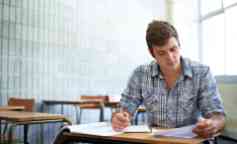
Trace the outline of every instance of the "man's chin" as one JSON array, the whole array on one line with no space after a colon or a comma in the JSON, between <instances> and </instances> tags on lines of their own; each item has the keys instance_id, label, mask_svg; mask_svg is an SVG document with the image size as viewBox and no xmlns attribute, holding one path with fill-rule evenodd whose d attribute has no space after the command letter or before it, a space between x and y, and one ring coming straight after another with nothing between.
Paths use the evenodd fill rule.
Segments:
<instances>
[{"instance_id":1,"label":"man's chin","mask_svg":"<svg viewBox=\"0 0 237 144\"><path fill-rule=\"evenodd\" d=\"M173 64L170 64L167 68L170 70L177 70L178 66Z\"/></svg>"}]
</instances>

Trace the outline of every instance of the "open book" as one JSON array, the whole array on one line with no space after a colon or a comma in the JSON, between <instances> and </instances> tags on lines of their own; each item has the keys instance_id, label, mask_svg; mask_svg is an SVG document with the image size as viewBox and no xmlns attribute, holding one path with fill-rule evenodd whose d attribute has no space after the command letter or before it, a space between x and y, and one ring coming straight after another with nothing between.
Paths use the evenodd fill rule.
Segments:
<instances>
[{"instance_id":1,"label":"open book","mask_svg":"<svg viewBox=\"0 0 237 144\"><path fill-rule=\"evenodd\" d=\"M98 122L94 123L84 124L76 125L72 125L66 126L62 129L64 130L68 130L70 132L75 133L88 134L102 136L110 136L117 135L122 133L131 132L151 132L151 131L148 126L144 125L138 125L130 126L121 131L118 132L113 130L111 125L110 123L102 122Z\"/></svg>"}]
</instances>

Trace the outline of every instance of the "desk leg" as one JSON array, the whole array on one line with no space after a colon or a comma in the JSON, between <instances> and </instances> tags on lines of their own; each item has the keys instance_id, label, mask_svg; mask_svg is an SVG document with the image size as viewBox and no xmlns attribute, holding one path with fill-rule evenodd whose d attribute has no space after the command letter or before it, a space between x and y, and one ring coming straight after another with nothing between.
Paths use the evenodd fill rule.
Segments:
<instances>
[{"instance_id":1,"label":"desk leg","mask_svg":"<svg viewBox=\"0 0 237 144\"><path fill-rule=\"evenodd\" d=\"M40 139L38 143L41 144L45 143L44 142L44 128L43 124L40 124ZM42 105L42 112L46 112L49 113L50 109L50 104L44 103Z\"/></svg>"},{"instance_id":2,"label":"desk leg","mask_svg":"<svg viewBox=\"0 0 237 144\"><path fill-rule=\"evenodd\" d=\"M17 125L13 124L11 126L10 124L8 137L9 143L10 144L14 143L13 142L13 133L16 126ZM24 125L24 144L28 144L28 138L27 140L28 132L28 125Z\"/></svg>"},{"instance_id":3,"label":"desk leg","mask_svg":"<svg viewBox=\"0 0 237 144\"><path fill-rule=\"evenodd\" d=\"M100 108L100 122L103 122L104 120L104 108L102 108L104 107Z\"/></svg>"},{"instance_id":4,"label":"desk leg","mask_svg":"<svg viewBox=\"0 0 237 144\"><path fill-rule=\"evenodd\" d=\"M28 125L24 125L24 144L29 144L28 141L28 130L29 126Z\"/></svg>"},{"instance_id":5,"label":"desk leg","mask_svg":"<svg viewBox=\"0 0 237 144\"><path fill-rule=\"evenodd\" d=\"M13 144L13 136L14 128L17 126L15 124L11 124L9 128L8 138L9 144Z\"/></svg>"},{"instance_id":6,"label":"desk leg","mask_svg":"<svg viewBox=\"0 0 237 144\"><path fill-rule=\"evenodd\" d=\"M80 106L74 105L76 114L76 123L79 124L80 124L80 113L78 112L80 112L78 107Z\"/></svg>"},{"instance_id":7,"label":"desk leg","mask_svg":"<svg viewBox=\"0 0 237 144\"><path fill-rule=\"evenodd\" d=\"M40 124L40 139L39 143L42 144L44 143L44 125L42 124Z\"/></svg>"},{"instance_id":8,"label":"desk leg","mask_svg":"<svg viewBox=\"0 0 237 144\"><path fill-rule=\"evenodd\" d=\"M44 131L43 131L43 128L42 125L40 125L40 140L39 140L39 144L42 144L43 143L43 135L44 135ZM42 103L42 112L47 112L48 113L49 110L49 106L46 103ZM46 110L48 110L46 111ZM46 108L47 108L47 109Z\"/></svg>"}]
</instances>

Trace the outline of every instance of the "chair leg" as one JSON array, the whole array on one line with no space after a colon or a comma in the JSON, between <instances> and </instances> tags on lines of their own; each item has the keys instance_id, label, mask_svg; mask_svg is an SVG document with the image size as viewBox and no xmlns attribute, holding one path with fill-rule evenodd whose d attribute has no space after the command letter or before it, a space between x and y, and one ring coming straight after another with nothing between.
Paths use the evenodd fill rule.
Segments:
<instances>
[{"instance_id":1,"label":"chair leg","mask_svg":"<svg viewBox=\"0 0 237 144\"><path fill-rule=\"evenodd\" d=\"M24 144L29 144L28 141L28 130L29 126L28 125L24 125Z\"/></svg>"},{"instance_id":2,"label":"chair leg","mask_svg":"<svg viewBox=\"0 0 237 144\"><path fill-rule=\"evenodd\" d=\"M146 122L146 117L145 112L143 112L141 113L142 117L142 121L144 125Z\"/></svg>"},{"instance_id":3,"label":"chair leg","mask_svg":"<svg viewBox=\"0 0 237 144\"><path fill-rule=\"evenodd\" d=\"M5 125L3 131L3 135L5 135L7 131L8 127L8 123L5 123Z\"/></svg>"},{"instance_id":4,"label":"chair leg","mask_svg":"<svg viewBox=\"0 0 237 144\"><path fill-rule=\"evenodd\" d=\"M75 106L76 116L76 123L79 124L80 124L80 114L81 116L80 111L78 106Z\"/></svg>"},{"instance_id":5,"label":"chair leg","mask_svg":"<svg viewBox=\"0 0 237 144\"><path fill-rule=\"evenodd\" d=\"M81 124L82 114L82 109L80 109L79 115L79 119L78 123Z\"/></svg>"}]
</instances>

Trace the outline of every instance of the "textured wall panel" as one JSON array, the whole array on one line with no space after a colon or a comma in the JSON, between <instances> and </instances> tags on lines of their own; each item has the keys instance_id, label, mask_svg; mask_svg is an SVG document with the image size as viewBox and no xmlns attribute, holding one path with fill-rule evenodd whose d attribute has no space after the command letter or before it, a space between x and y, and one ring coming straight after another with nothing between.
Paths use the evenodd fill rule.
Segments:
<instances>
[{"instance_id":1,"label":"textured wall panel","mask_svg":"<svg viewBox=\"0 0 237 144\"><path fill-rule=\"evenodd\" d=\"M126 82L132 70L139 64L150 60L144 38L146 26L155 16L164 17L164 4L163 0L158 1L154 0L147 1L127 0L114 1L106 0L95 1L81 0L0 0L0 101L1 105L7 104L7 99L12 96L16 96L26 98L35 98L37 105L37 110L41 110L41 100L48 99L75 100L82 94L103 94L118 95L126 85ZM50 125L48 129L46 126L43 133L49 136L43 143L50 143L56 133L58 126L54 126ZM39 138L37 135L41 132L38 126L34 126L31 132L31 138L30 143L37 143ZM75 109L67 105L63 113L75 123ZM54 113L60 113L60 107L51 107L47 112ZM89 122L98 118L93 117L84 117L82 122ZM163 9L154 8L155 5ZM109 120L109 114L107 114Z\"/></svg>"}]
</instances>

